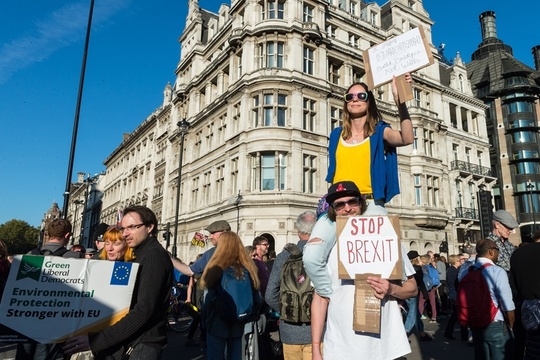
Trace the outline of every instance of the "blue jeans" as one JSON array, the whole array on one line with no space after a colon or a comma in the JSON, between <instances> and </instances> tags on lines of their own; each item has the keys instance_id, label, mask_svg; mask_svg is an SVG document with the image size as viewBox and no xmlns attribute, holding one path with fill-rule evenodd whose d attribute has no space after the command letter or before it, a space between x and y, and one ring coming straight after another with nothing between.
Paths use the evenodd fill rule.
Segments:
<instances>
[{"instance_id":1,"label":"blue jeans","mask_svg":"<svg viewBox=\"0 0 540 360\"><path fill-rule=\"evenodd\" d=\"M320 296L329 297L332 293L331 280L326 268L328 257L332 249L336 243L336 224L328 219L325 213L317 222L311 234L312 239L316 238L320 241L311 241L306 244L303 251L303 255L304 267L311 280L314 285L315 290ZM368 209L361 215L386 215L388 214L385 208L374 203L373 200L368 200Z\"/></svg>"},{"instance_id":2,"label":"blue jeans","mask_svg":"<svg viewBox=\"0 0 540 360\"><path fill-rule=\"evenodd\" d=\"M407 317L406 317L404 326L407 333L409 335L415 325L419 334L424 332L424 325L422 319L421 321L421 316L418 309L418 295L415 296L405 300L407 304L408 308Z\"/></svg>"},{"instance_id":3,"label":"blue jeans","mask_svg":"<svg viewBox=\"0 0 540 360\"><path fill-rule=\"evenodd\" d=\"M484 328L472 328L473 339L474 343L475 360L508 360L513 359L514 352L513 349L513 339L512 339L505 323L501 321L494 321L491 324Z\"/></svg>"}]
</instances>

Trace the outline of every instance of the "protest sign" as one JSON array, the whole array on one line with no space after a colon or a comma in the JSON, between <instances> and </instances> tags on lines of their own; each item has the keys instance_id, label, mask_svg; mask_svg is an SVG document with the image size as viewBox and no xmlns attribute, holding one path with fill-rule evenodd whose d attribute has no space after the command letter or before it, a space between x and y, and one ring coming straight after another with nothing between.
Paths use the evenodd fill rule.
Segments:
<instances>
[{"instance_id":1,"label":"protest sign","mask_svg":"<svg viewBox=\"0 0 540 360\"><path fill-rule=\"evenodd\" d=\"M336 222L338 258L338 275L340 279L353 279L355 284L353 316L353 331L378 334L381 328L380 319L381 315L380 306L380 300L376 298L371 287L367 282L368 276L381 277L387 279L393 279L402 280L403 271L402 266L401 252L402 248L397 234L400 232L399 225L399 216L383 216L351 217L337 217Z\"/></svg>"},{"instance_id":2,"label":"protest sign","mask_svg":"<svg viewBox=\"0 0 540 360\"><path fill-rule=\"evenodd\" d=\"M64 340L72 336L85 334L101 330L111 325L123 317L129 310L138 267L137 263L116 262L110 261L66 258L51 256L19 255L14 258L0 307L0 323L13 330L13 334L0 334L0 341L14 342L29 338L41 343L51 343Z\"/></svg>"},{"instance_id":3,"label":"protest sign","mask_svg":"<svg viewBox=\"0 0 540 360\"><path fill-rule=\"evenodd\" d=\"M339 279L355 279L355 275L368 273L377 274L386 279L402 279L401 246L394 226L399 227L398 217L381 216L355 217L338 217L336 221L337 227L337 239L339 266Z\"/></svg>"},{"instance_id":4,"label":"protest sign","mask_svg":"<svg viewBox=\"0 0 540 360\"><path fill-rule=\"evenodd\" d=\"M434 59L422 27L417 27L382 43L371 47L363 52L363 56L366 72L367 83L370 89L377 87L392 80L393 76L398 77L398 91L400 95L400 99L403 101L412 99L412 93L410 89L410 85L405 82L403 75L427 66L434 63Z\"/></svg>"}]
</instances>

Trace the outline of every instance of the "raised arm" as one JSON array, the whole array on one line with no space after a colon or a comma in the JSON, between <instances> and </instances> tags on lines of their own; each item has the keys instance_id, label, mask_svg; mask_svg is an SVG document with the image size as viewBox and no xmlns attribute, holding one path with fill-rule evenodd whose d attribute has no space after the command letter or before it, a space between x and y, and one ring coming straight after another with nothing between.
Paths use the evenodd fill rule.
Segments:
<instances>
[{"instance_id":1,"label":"raised arm","mask_svg":"<svg viewBox=\"0 0 540 360\"><path fill-rule=\"evenodd\" d=\"M386 128L383 135L384 139L388 144L396 147L405 146L411 144L414 140L413 127L407 107L405 103L400 103L399 98L396 81L396 77L394 75L392 82L392 91L395 103L398 108L398 110L400 121L400 129ZM412 83L412 77L408 72L405 76L406 83Z\"/></svg>"}]
</instances>

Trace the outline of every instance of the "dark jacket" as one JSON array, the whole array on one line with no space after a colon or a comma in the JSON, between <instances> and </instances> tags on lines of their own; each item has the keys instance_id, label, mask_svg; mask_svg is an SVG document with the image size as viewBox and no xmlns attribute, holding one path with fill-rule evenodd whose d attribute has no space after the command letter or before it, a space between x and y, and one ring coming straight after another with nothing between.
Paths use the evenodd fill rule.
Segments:
<instances>
[{"instance_id":1,"label":"dark jacket","mask_svg":"<svg viewBox=\"0 0 540 360\"><path fill-rule=\"evenodd\" d=\"M113 353L123 346L127 346L137 339L149 346L162 347L167 343L165 324L167 313L170 287L173 282L173 268L168 253L160 244L155 237L151 236L142 242L138 247L134 249L136 257L134 262L139 264L139 269L133 295L131 308L128 314L115 324L100 332L89 335L91 349L98 359L104 355Z\"/></svg>"}]
</instances>

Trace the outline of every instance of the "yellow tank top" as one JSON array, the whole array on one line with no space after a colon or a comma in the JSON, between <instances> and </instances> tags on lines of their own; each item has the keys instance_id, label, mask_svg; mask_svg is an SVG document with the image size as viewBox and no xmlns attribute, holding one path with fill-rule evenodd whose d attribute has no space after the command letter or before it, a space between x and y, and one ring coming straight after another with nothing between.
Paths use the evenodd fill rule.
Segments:
<instances>
[{"instance_id":1,"label":"yellow tank top","mask_svg":"<svg viewBox=\"0 0 540 360\"><path fill-rule=\"evenodd\" d=\"M348 144L340 137L336 152L336 170L334 178L334 183L341 181L353 181L358 187L362 194L372 194L370 167L371 158L370 153L370 139L368 138L358 144Z\"/></svg>"}]
</instances>

